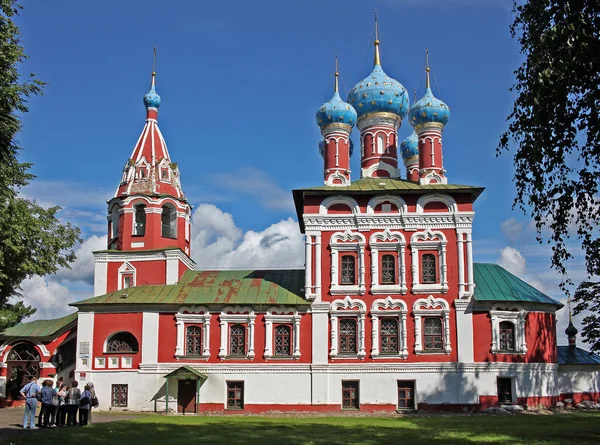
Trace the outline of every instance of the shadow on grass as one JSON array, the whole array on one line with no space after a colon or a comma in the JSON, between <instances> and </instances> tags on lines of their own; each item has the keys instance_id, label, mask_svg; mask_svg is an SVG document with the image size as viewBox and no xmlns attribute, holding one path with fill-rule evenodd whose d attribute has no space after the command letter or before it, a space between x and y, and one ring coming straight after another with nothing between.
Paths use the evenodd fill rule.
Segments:
<instances>
[{"instance_id":1,"label":"shadow on grass","mask_svg":"<svg viewBox=\"0 0 600 445\"><path fill-rule=\"evenodd\" d=\"M362 444L366 445L431 444L455 445L469 443L530 444L534 443L555 444L600 444L600 414L578 414L572 415L535 416L530 415L508 416L447 416L384 418L339 417L335 418L198 417L173 417L151 416L132 420L93 425L88 427L34 432L14 438L18 445L36 444L40 441L64 445L84 443L88 445L114 443L125 445L164 443L200 443L204 445L219 444L233 444L338 445Z\"/></svg>"}]
</instances>

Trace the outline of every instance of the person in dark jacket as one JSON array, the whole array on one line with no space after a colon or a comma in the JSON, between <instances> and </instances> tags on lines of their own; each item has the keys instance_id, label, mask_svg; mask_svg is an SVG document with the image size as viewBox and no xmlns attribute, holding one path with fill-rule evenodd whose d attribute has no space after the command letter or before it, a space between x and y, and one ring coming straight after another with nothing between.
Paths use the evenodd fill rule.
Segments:
<instances>
[{"instance_id":1,"label":"person in dark jacket","mask_svg":"<svg viewBox=\"0 0 600 445\"><path fill-rule=\"evenodd\" d=\"M76 380L72 382L71 386L67 392L65 399L66 408L67 416L67 426L73 426L77 425L77 421L76 417L81 397L81 392L78 387L78 383Z\"/></svg>"},{"instance_id":2,"label":"person in dark jacket","mask_svg":"<svg viewBox=\"0 0 600 445\"><path fill-rule=\"evenodd\" d=\"M93 402L96 401L97 403L97 400L96 391L93 383L89 381L87 385L91 394L90 401L90 406L88 416L88 424L92 424L92 409L98 405L94 406Z\"/></svg>"},{"instance_id":3,"label":"person in dark jacket","mask_svg":"<svg viewBox=\"0 0 600 445\"><path fill-rule=\"evenodd\" d=\"M79 422L80 426L86 426L88 423L88 414L90 410L91 404L91 393L87 384L81 394L80 404L79 411Z\"/></svg>"},{"instance_id":4,"label":"person in dark jacket","mask_svg":"<svg viewBox=\"0 0 600 445\"><path fill-rule=\"evenodd\" d=\"M53 411L54 411L54 407L52 403L54 395L53 382L50 380L45 380L43 386L41 390L42 403L42 407L41 414L43 413L43 422L42 426L46 428L55 428L50 421L50 417Z\"/></svg>"}]
</instances>

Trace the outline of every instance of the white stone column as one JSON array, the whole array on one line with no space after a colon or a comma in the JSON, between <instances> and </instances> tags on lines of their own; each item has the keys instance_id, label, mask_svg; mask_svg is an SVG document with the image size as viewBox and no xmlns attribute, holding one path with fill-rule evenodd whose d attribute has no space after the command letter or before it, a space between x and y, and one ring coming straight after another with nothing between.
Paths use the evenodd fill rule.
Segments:
<instances>
[{"instance_id":1,"label":"white stone column","mask_svg":"<svg viewBox=\"0 0 600 445\"><path fill-rule=\"evenodd\" d=\"M176 345L175 356L184 356L184 347L185 339L184 324L183 320L177 320L176 323Z\"/></svg>"},{"instance_id":2,"label":"white stone column","mask_svg":"<svg viewBox=\"0 0 600 445\"><path fill-rule=\"evenodd\" d=\"M462 363L470 363L474 362L474 350L473 323L472 312L470 308L471 300L469 299L456 299L454 303L456 311L457 337L457 347L458 361Z\"/></svg>"},{"instance_id":3,"label":"white stone column","mask_svg":"<svg viewBox=\"0 0 600 445\"><path fill-rule=\"evenodd\" d=\"M362 295L366 292L365 281L365 249L364 245L359 245L359 280L360 278L359 285L359 294Z\"/></svg>"},{"instance_id":4,"label":"white stone column","mask_svg":"<svg viewBox=\"0 0 600 445\"><path fill-rule=\"evenodd\" d=\"M159 314L156 312L143 312L141 350L142 354L141 361L145 364L149 363L154 364L158 363L158 350L159 328Z\"/></svg>"},{"instance_id":5,"label":"white stone column","mask_svg":"<svg viewBox=\"0 0 600 445\"><path fill-rule=\"evenodd\" d=\"M444 242L441 246L441 276L442 292L444 292L448 291L447 268L447 252L446 245Z\"/></svg>"},{"instance_id":6,"label":"white stone column","mask_svg":"<svg viewBox=\"0 0 600 445\"><path fill-rule=\"evenodd\" d=\"M459 297L462 298L465 290L465 283L464 276L465 278L464 261L464 232L457 232L457 240L458 262L458 273L459 293Z\"/></svg>"},{"instance_id":7,"label":"white stone column","mask_svg":"<svg viewBox=\"0 0 600 445\"><path fill-rule=\"evenodd\" d=\"M414 316L415 328L415 353L419 353L422 352L422 348L421 327L421 315L419 314L415 314Z\"/></svg>"},{"instance_id":8,"label":"white stone column","mask_svg":"<svg viewBox=\"0 0 600 445\"><path fill-rule=\"evenodd\" d=\"M444 314L444 341L445 351L448 355L452 350L451 345L450 334L450 330L449 311L445 311Z\"/></svg>"},{"instance_id":9,"label":"white stone column","mask_svg":"<svg viewBox=\"0 0 600 445\"><path fill-rule=\"evenodd\" d=\"M365 314L360 312L359 317L359 346L358 357L363 358L363 360L366 355L365 344Z\"/></svg>"},{"instance_id":10,"label":"white stone column","mask_svg":"<svg viewBox=\"0 0 600 445\"><path fill-rule=\"evenodd\" d=\"M315 279L314 277L315 284L315 288L316 300L319 301L321 300L322 290L321 280L322 274L321 264L322 264L321 234L319 232L315 238Z\"/></svg>"},{"instance_id":11,"label":"white stone column","mask_svg":"<svg viewBox=\"0 0 600 445\"><path fill-rule=\"evenodd\" d=\"M265 317L265 346L264 355L265 359L271 358L272 356L273 331L273 324L270 318Z\"/></svg>"},{"instance_id":12,"label":"white stone column","mask_svg":"<svg viewBox=\"0 0 600 445\"><path fill-rule=\"evenodd\" d=\"M418 255L417 250L415 247L411 247L412 269L411 267L412 277L413 287L417 285L419 277L418 276Z\"/></svg>"},{"instance_id":13,"label":"white stone column","mask_svg":"<svg viewBox=\"0 0 600 445\"><path fill-rule=\"evenodd\" d=\"M337 249L332 249L331 254L331 286L335 286L339 285L338 274L339 265L338 258L338 253Z\"/></svg>"},{"instance_id":14,"label":"white stone column","mask_svg":"<svg viewBox=\"0 0 600 445\"><path fill-rule=\"evenodd\" d=\"M406 249L404 245L400 245L398 256L398 263L400 274L400 283L401 291L403 294L407 292L406 271L405 254Z\"/></svg>"},{"instance_id":15,"label":"white stone column","mask_svg":"<svg viewBox=\"0 0 600 445\"><path fill-rule=\"evenodd\" d=\"M372 347L371 354L373 358L379 355L379 315L371 313L372 323Z\"/></svg>"},{"instance_id":16,"label":"white stone column","mask_svg":"<svg viewBox=\"0 0 600 445\"><path fill-rule=\"evenodd\" d=\"M472 296L474 291L473 264L472 239L472 235L470 231L466 233L467 269L467 282L469 295Z\"/></svg>"},{"instance_id":17,"label":"white stone column","mask_svg":"<svg viewBox=\"0 0 600 445\"><path fill-rule=\"evenodd\" d=\"M295 359L299 359L301 354L300 351L300 321L301 319L299 315L294 317L294 349L293 356Z\"/></svg>"},{"instance_id":18,"label":"white stone column","mask_svg":"<svg viewBox=\"0 0 600 445\"><path fill-rule=\"evenodd\" d=\"M203 342L204 340L203 349L203 356L208 357L210 356L210 314L208 314L205 318L205 320L203 326Z\"/></svg>"},{"instance_id":19,"label":"white stone column","mask_svg":"<svg viewBox=\"0 0 600 445\"><path fill-rule=\"evenodd\" d=\"M379 257L379 253L377 248L374 244L371 247L371 276L372 286L376 286L379 285L378 268Z\"/></svg>"},{"instance_id":20,"label":"white stone column","mask_svg":"<svg viewBox=\"0 0 600 445\"><path fill-rule=\"evenodd\" d=\"M338 350L338 343L337 339L338 321L337 315L331 314L330 319L331 330L330 337L330 341L331 345L330 354L331 357L336 357Z\"/></svg>"},{"instance_id":21,"label":"white stone column","mask_svg":"<svg viewBox=\"0 0 600 445\"><path fill-rule=\"evenodd\" d=\"M312 328L312 363L318 365L324 365L328 363L328 353L329 353L327 341L329 334L328 320L329 308L330 307L329 303L323 303L313 302L311 306Z\"/></svg>"},{"instance_id":22,"label":"white stone column","mask_svg":"<svg viewBox=\"0 0 600 445\"><path fill-rule=\"evenodd\" d=\"M401 338L402 342L401 357L403 358L407 358L408 356L407 333L407 317L406 312L402 312L401 317Z\"/></svg>"},{"instance_id":23,"label":"white stone column","mask_svg":"<svg viewBox=\"0 0 600 445\"><path fill-rule=\"evenodd\" d=\"M219 352L218 356L222 359L226 357L227 355L228 347L227 349L228 335L228 323L225 321L221 320L220 323L221 339Z\"/></svg>"},{"instance_id":24,"label":"white stone column","mask_svg":"<svg viewBox=\"0 0 600 445\"><path fill-rule=\"evenodd\" d=\"M305 295L307 299L312 299L312 239L312 235L307 233L305 236Z\"/></svg>"},{"instance_id":25,"label":"white stone column","mask_svg":"<svg viewBox=\"0 0 600 445\"><path fill-rule=\"evenodd\" d=\"M251 359L255 358L254 343L254 328L255 324L254 317L249 319L248 324L248 350L247 357Z\"/></svg>"},{"instance_id":26,"label":"white stone column","mask_svg":"<svg viewBox=\"0 0 600 445\"><path fill-rule=\"evenodd\" d=\"M108 263L103 256L107 254L94 254L94 296L103 295L107 293L108 269Z\"/></svg>"}]
</instances>

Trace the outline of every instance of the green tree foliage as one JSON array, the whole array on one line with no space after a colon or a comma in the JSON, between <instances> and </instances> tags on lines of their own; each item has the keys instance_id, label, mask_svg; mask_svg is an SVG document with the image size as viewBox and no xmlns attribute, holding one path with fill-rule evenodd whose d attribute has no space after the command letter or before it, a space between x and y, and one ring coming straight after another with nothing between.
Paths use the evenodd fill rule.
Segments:
<instances>
[{"instance_id":1,"label":"green tree foliage","mask_svg":"<svg viewBox=\"0 0 600 445\"><path fill-rule=\"evenodd\" d=\"M563 277L561 288L566 291L571 282L568 277L567 262L573 255L572 244L580 245L585 257L587 273L591 276L600 275L600 202L598 195L600 171L600 4L597 0L523 0L514 2L515 19L510 31L519 41L525 61L515 72L516 82L513 88L517 95L509 120L508 130L502 135L497 154L514 147L515 181L517 192L514 204L532 217L536 225L538 242L547 241L552 247L552 265ZM585 328L583 336L596 350L600 350L600 337L596 331ZM593 286L584 283L576 293L576 299L581 303L576 310L585 310L584 297ZM585 318L584 324L591 322L591 318Z\"/></svg>"},{"instance_id":2,"label":"green tree foliage","mask_svg":"<svg viewBox=\"0 0 600 445\"><path fill-rule=\"evenodd\" d=\"M18 162L18 154L21 149L16 138L21 128L20 115L28 111L27 101L30 96L40 94L44 84L32 75L26 80L22 79L18 71L19 66L26 57L21 43L19 30L13 20L21 8L15 0L0 0L0 330L17 323L23 318L34 313L36 309L25 305L20 300L19 285L25 278L53 273L60 267L67 267L75 258L73 247L79 240L79 230L68 224L61 224L56 217L59 207L45 209L33 202L19 196L19 190L35 178L29 171L31 164Z\"/></svg>"}]
</instances>

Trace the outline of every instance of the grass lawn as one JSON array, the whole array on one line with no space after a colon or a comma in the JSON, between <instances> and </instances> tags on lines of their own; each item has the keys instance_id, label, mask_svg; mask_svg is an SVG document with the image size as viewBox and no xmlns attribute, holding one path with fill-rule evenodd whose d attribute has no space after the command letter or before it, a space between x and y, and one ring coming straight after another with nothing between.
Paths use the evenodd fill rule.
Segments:
<instances>
[{"instance_id":1,"label":"grass lawn","mask_svg":"<svg viewBox=\"0 0 600 445\"><path fill-rule=\"evenodd\" d=\"M367 417L334 417L282 418L222 416L218 417L188 417L151 415L129 420L99 424L82 428L65 428L32 432L12 438L0 439L0 443L20 445L47 443L93 445L98 444L143 445L176 443L183 444L234 444L330 445L334 444L395 445L441 444L446 445L475 443L492 444L600 444L600 413L574 413L572 414L492 416L488 415L410 416L385 418Z\"/></svg>"}]
</instances>

